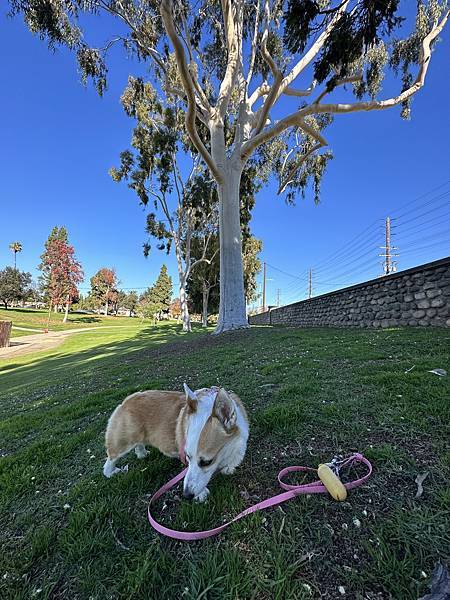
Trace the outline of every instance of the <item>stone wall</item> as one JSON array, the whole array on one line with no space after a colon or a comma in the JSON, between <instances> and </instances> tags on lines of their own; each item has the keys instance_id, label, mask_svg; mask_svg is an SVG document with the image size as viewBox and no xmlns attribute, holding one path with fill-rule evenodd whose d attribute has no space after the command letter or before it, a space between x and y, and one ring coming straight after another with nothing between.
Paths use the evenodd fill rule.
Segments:
<instances>
[{"instance_id":1,"label":"stone wall","mask_svg":"<svg viewBox=\"0 0 450 600\"><path fill-rule=\"evenodd\" d=\"M248 317L251 325L282 325L312 327L316 326L347 327L366 327L435 326L439 327L450 326L450 257L446 258L336 291Z\"/></svg>"}]
</instances>

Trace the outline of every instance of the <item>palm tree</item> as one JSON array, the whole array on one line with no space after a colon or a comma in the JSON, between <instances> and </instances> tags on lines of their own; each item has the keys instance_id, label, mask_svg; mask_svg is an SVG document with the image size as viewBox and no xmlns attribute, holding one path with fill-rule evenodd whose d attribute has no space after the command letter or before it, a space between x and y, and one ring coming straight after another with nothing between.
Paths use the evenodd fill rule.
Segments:
<instances>
[{"instance_id":1,"label":"palm tree","mask_svg":"<svg viewBox=\"0 0 450 600\"><path fill-rule=\"evenodd\" d=\"M16 257L17 253L22 251L22 243L16 241L16 242L11 243L9 246L10 250L14 253L14 268L16 271Z\"/></svg>"}]
</instances>

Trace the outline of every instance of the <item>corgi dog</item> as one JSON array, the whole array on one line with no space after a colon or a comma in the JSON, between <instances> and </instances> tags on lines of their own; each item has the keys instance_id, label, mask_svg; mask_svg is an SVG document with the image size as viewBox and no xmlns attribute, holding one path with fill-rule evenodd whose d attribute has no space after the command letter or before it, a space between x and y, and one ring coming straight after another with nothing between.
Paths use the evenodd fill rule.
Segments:
<instances>
[{"instance_id":1,"label":"corgi dog","mask_svg":"<svg viewBox=\"0 0 450 600\"><path fill-rule=\"evenodd\" d=\"M116 408L109 419L105 437L107 457L103 470L104 476L109 477L121 471L116 465L117 461L126 454L134 449L138 458L144 458L147 454L146 445L150 445L158 449L167 456L184 458L188 465L188 470L183 482L183 494L185 498L202 502L208 497L209 491L207 486L212 476L217 472L231 475L244 458L249 432L249 425L246 411L238 395L218 387L204 388L193 391L184 383L184 392L150 390L131 394Z\"/></svg>"}]
</instances>

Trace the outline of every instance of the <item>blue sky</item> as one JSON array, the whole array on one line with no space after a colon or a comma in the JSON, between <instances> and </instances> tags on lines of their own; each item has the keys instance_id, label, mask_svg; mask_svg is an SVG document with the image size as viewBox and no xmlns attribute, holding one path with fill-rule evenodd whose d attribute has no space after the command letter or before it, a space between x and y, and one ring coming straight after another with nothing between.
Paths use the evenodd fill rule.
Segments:
<instances>
[{"instance_id":1,"label":"blue sky","mask_svg":"<svg viewBox=\"0 0 450 600\"><path fill-rule=\"evenodd\" d=\"M61 49L52 54L43 42L29 33L20 18L8 19L3 12L0 16L0 54L2 61L0 177L0 268L13 262L8 243L19 239L25 248L18 258L18 266L37 275L36 268L46 238L54 225L65 225L87 276L82 288L89 286L89 279L101 266L115 267L123 288L143 288L152 283L164 261L175 279L175 261L155 249L147 260L143 255L145 212L126 185L113 183L107 170L118 163L119 152L129 147L132 121L125 116L118 100L130 74L139 74L143 68L125 57L118 49L113 53L107 93L100 99L92 87L82 87L73 56ZM450 30L448 26L431 60L426 86L414 99L412 121L400 120L399 110L338 116L326 135L335 156L323 180L320 206L315 206L310 193L305 200L299 198L295 207L287 206L271 184L259 193L252 221L252 232L264 241L263 259L278 270L268 267L268 303L275 303L278 288L282 303L305 297L308 268L313 267L313 289L317 293L375 276L381 272L378 246L383 244L382 218L389 215L398 216L393 242L399 245L398 265L400 269L448 255L450 170L449 151L449 116L446 99L450 96L448 61L450 54ZM387 81L385 94L400 88L400 82ZM356 238L354 242L339 252L339 248ZM422 200L407 204L426 193Z\"/></svg>"}]
</instances>

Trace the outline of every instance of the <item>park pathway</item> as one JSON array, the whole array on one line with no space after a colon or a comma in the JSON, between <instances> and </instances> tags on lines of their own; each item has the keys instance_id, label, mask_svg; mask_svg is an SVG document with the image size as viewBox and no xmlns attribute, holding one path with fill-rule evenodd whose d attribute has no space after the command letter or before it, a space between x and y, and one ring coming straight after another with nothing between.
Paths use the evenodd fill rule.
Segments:
<instances>
[{"instance_id":1,"label":"park pathway","mask_svg":"<svg viewBox=\"0 0 450 600\"><path fill-rule=\"evenodd\" d=\"M89 327L60 331L51 331L47 333L41 333L11 338L11 346L4 348L0 348L0 361L16 356L53 348L62 343L67 336L72 334L95 330L102 330L108 328L126 328L131 326L125 325L108 325L104 326ZM23 330L24 328L19 328Z\"/></svg>"}]
</instances>

